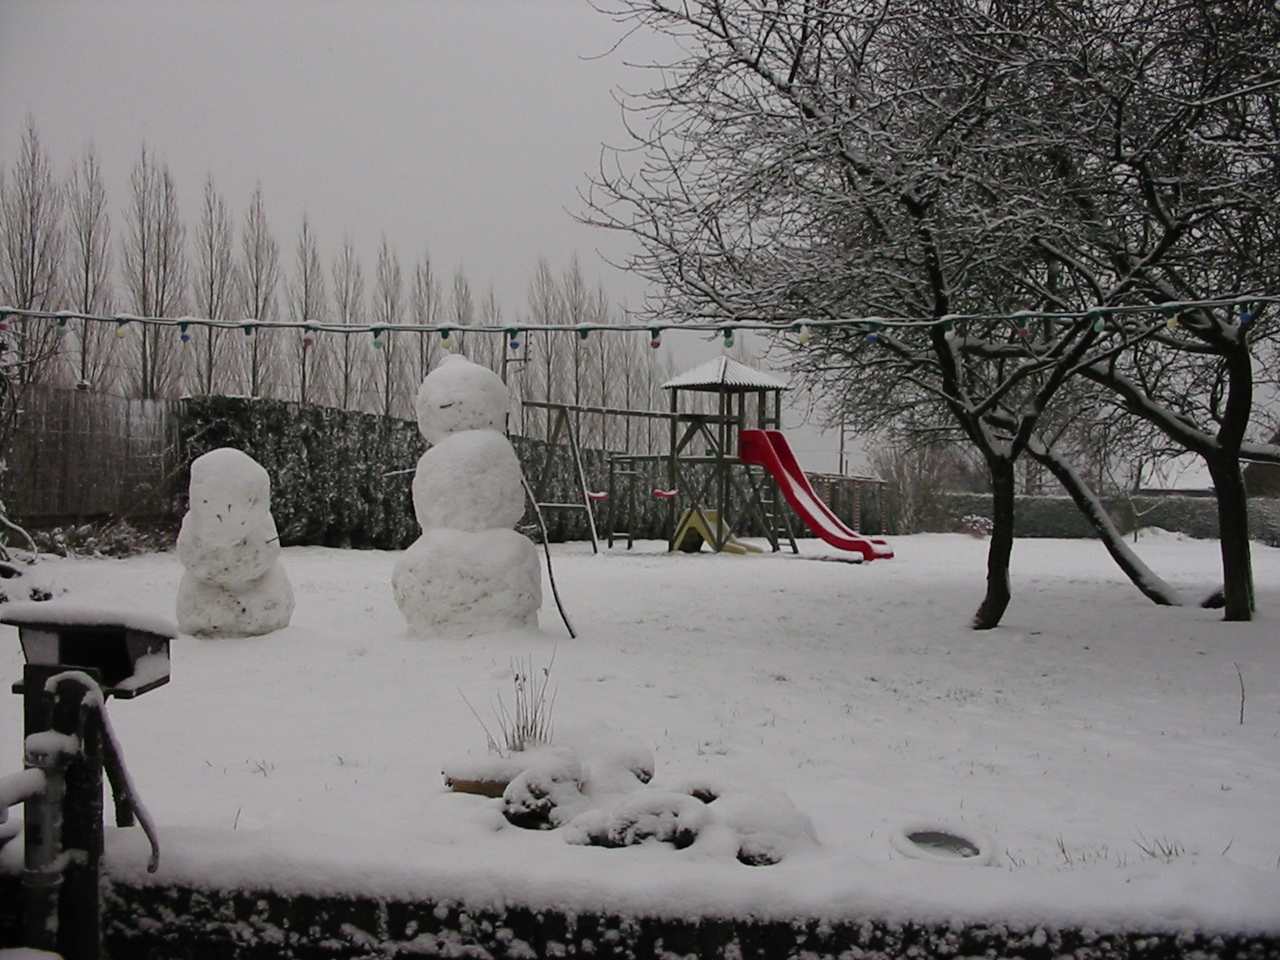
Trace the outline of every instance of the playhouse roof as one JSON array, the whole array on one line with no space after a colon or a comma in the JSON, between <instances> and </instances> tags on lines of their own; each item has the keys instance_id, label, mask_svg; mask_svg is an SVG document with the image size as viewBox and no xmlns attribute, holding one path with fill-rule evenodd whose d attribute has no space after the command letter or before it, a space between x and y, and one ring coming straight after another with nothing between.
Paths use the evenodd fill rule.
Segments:
<instances>
[{"instance_id":1,"label":"playhouse roof","mask_svg":"<svg viewBox=\"0 0 1280 960\"><path fill-rule=\"evenodd\" d=\"M753 369L726 356L720 356L676 376L665 382L662 389L721 390L725 388L751 390L784 390L788 388L787 382L772 374Z\"/></svg>"}]
</instances>

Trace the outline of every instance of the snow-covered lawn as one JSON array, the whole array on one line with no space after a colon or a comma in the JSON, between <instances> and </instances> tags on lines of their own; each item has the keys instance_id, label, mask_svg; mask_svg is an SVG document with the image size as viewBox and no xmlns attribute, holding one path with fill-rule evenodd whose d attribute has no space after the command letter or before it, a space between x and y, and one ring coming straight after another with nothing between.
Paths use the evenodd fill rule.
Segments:
<instances>
[{"instance_id":1,"label":"snow-covered lawn","mask_svg":"<svg viewBox=\"0 0 1280 960\"><path fill-rule=\"evenodd\" d=\"M859 566L772 556L667 555L657 543L595 556L581 543L553 548L557 580L580 635L569 639L547 592L539 631L457 641L409 639L390 591L394 554L295 547L282 555L298 601L291 627L255 640L175 640L172 684L110 710L134 777L161 830L163 876L238 883L647 911L953 918L1175 929L1197 924L1228 932L1280 926L1280 550L1255 548L1260 615L1252 624L1224 624L1215 610L1155 608L1127 584L1095 541L1018 541L1014 556L1014 601L1001 629L977 634L965 626L981 595L986 544L963 536L925 535L893 539L898 559ZM821 846L768 867L747 867L715 850L650 846L611 850L568 845L559 832L531 832L505 825L497 801L448 793L439 772L448 759L484 750L484 735L463 696L485 716L499 691L510 702L513 657L544 665L553 656L556 733L571 742L608 734L653 748L658 782L697 778L784 791L813 822ZM119 560L48 561L75 599L170 615L182 570L174 554ZM888 839L903 823L945 823L992 837L997 857L991 867L907 860ZM1140 543L1140 554L1169 581L1206 593L1218 570L1217 543L1156 536ZM19 766L20 698L0 697L3 773ZM146 843L133 829L111 834L108 851L115 871L141 872ZM0 644L0 679L17 679L22 658L11 627ZM1247 697L1241 726L1238 664Z\"/></svg>"}]
</instances>

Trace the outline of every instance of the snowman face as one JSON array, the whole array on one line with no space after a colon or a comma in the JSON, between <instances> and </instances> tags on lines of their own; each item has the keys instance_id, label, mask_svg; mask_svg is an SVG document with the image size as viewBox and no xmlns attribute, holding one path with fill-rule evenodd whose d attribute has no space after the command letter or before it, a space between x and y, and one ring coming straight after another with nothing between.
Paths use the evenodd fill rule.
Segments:
<instances>
[{"instance_id":1,"label":"snowman face","mask_svg":"<svg viewBox=\"0 0 1280 960\"><path fill-rule=\"evenodd\" d=\"M420 430L427 441L434 444L450 434L466 430L503 430L509 402L508 390L499 377L487 368L477 365L458 355L449 355L426 378L417 394L415 409Z\"/></svg>"}]
</instances>

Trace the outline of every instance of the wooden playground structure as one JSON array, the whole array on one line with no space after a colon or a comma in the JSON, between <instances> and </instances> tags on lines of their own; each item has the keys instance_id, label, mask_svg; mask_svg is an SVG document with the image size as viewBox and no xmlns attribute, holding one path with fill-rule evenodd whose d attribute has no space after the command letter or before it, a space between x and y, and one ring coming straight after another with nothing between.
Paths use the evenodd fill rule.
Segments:
<instances>
[{"instance_id":1,"label":"wooden playground structure","mask_svg":"<svg viewBox=\"0 0 1280 960\"><path fill-rule=\"evenodd\" d=\"M599 551L595 506L606 504L608 547L624 539L629 550L634 543L638 496L651 496L665 502L668 549L695 552L705 543L718 553L759 553L764 548L738 539L734 530L748 531L766 540L772 553L787 548L798 554L794 516L825 541L864 560L893 557L883 540L866 538L847 527L815 493L780 430L784 381L721 355L662 384L671 399L667 412L525 400L524 407L545 410L549 419L544 459L531 484L535 501L542 510L585 511L593 551ZM588 487L577 427L583 414L645 418L666 422L669 444L667 453L610 453L607 490L593 491ZM551 499L555 452L561 438L568 443L576 476L576 499ZM642 490L644 478L655 478L655 465L665 465L665 486Z\"/></svg>"}]
</instances>

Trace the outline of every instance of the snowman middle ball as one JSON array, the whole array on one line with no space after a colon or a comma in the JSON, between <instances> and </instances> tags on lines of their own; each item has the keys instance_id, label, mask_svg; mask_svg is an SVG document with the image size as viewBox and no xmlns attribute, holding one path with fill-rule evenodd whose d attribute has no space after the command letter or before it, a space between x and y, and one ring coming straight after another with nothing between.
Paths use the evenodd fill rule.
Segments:
<instances>
[{"instance_id":1,"label":"snowman middle ball","mask_svg":"<svg viewBox=\"0 0 1280 960\"><path fill-rule=\"evenodd\" d=\"M430 449L420 458L412 486L415 513L422 529L445 528L467 531L514 527L524 514L525 498L519 462L510 443L504 435L490 430L469 430L447 436Z\"/></svg>"}]
</instances>

